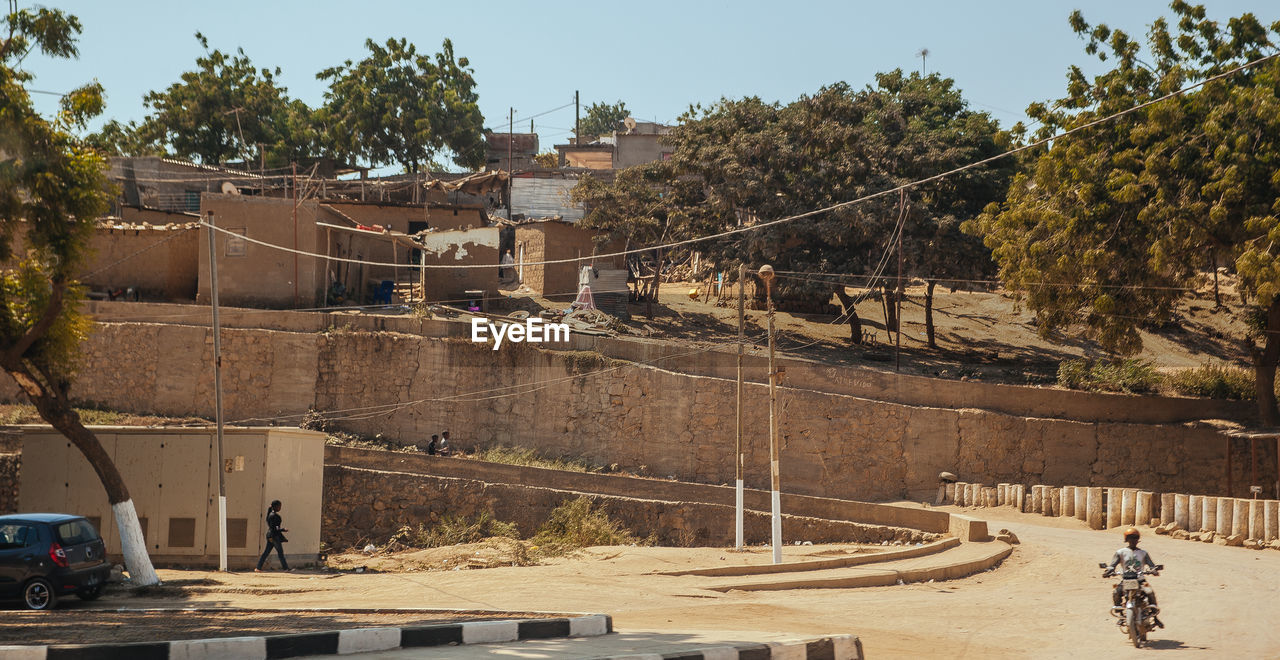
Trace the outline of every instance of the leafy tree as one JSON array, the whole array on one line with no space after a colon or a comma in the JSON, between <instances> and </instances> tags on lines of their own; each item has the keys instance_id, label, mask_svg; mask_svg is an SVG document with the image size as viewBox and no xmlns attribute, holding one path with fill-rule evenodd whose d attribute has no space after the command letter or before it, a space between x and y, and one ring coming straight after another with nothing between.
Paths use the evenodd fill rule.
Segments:
<instances>
[{"instance_id":1,"label":"leafy tree","mask_svg":"<svg viewBox=\"0 0 1280 660\"><path fill-rule=\"evenodd\" d=\"M587 109L586 116L579 122L580 139L585 143L600 136L610 135L615 131L619 123L630 115L623 101L620 100L613 104L609 104L601 102L591 104Z\"/></svg>"},{"instance_id":2,"label":"leafy tree","mask_svg":"<svg viewBox=\"0 0 1280 660\"><path fill-rule=\"evenodd\" d=\"M1114 62L1113 68L1089 80L1076 66L1068 71L1067 96L1051 105L1033 104L1027 113L1044 124L1040 136L1076 127L1164 96L1192 82L1209 80L1201 87L1061 138L1042 150L1030 171L1015 178L1003 203L989 207L967 230L984 236L998 262L1005 285L1021 293L1045 335L1077 324L1115 355L1132 354L1141 348L1140 326L1168 320L1183 288L1198 285L1204 268L1222 258L1233 260L1240 278L1240 295L1252 308L1253 325L1244 341L1253 357L1261 422L1270 425L1280 423L1274 391L1275 370L1280 358L1280 176L1280 60L1273 58L1221 78L1207 79L1277 51L1267 29L1251 13L1232 18L1224 25L1207 19L1204 7L1177 0L1171 4L1177 26L1158 18L1150 27L1146 50L1125 32L1087 23L1078 11L1070 15L1071 28L1086 41L1086 52ZM1280 33L1279 21L1269 31Z\"/></svg>"},{"instance_id":3,"label":"leafy tree","mask_svg":"<svg viewBox=\"0 0 1280 660\"><path fill-rule=\"evenodd\" d=\"M330 81L325 107L319 112L336 152L346 158L363 158L373 167L397 162L409 172L417 172L439 152L448 148L458 166L474 169L484 165L486 145L483 136L483 118L478 107L473 72L466 57L456 58L451 41L445 38L441 51L433 56L418 54L415 46L404 39L390 39L383 45L367 39L369 55L358 63L347 62L320 72L316 78Z\"/></svg>"},{"instance_id":4,"label":"leafy tree","mask_svg":"<svg viewBox=\"0 0 1280 660\"><path fill-rule=\"evenodd\" d=\"M315 141L310 110L302 102L288 100L286 89L275 82L281 70L257 69L241 48L234 54L208 49L208 40L198 32L196 37L207 53L196 60L196 70L183 73L180 80L162 91L149 92L143 102L152 111L141 126L123 132L127 139L113 143L124 146L162 144L175 155L208 163L221 163L238 158L250 163L258 153L261 145L270 150L275 164L314 154ZM113 134L94 140L109 144ZM108 125L111 132L128 127Z\"/></svg>"},{"instance_id":5,"label":"leafy tree","mask_svg":"<svg viewBox=\"0 0 1280 660\"><path fill-rule=\"evenodd\" d=\"M24 86L32 77L18 66L33 49L54 57L77 57L76 38L82 28L77 18L53 9L19 9L13 0L3 21L9 35L0 42L0 264L7 264L0 269L0 366L14 379L41 416L80 449L101 480L116 518L126 562L135 584L159 582L148 557L134 506L119 471L95 435L84 427L71 405L69 393L81 342L89 331L91 321L77 310L83 294L73 275L82 264L96 218L105 213L109 205L105 164L98 152L75 139L68 130L102 111L102 88L94 82L64 97L58 118L52 124L36 114ZM25 253L14 254L18 239L25 245Z\"/></svg>"},{"instance_id":6,"label":"leafy tree","mask_svg":"<svg viewBox=\"0 0 1280 660\"><path fill-rule=\"evenodd\" d=\"M122 123L116 120L108 120L99 131L89 134L85 139L86 143L109 156L125 156L164 155L164 149L156 140L157 136L149 135L147 129L133 121Z\"/></svg>"},{"instance_id":7,"label":"leafy tree","mask_svg":"<svg viewBox=\"0 0 1280 660\"><path fill-rule=\"evenodd\" d=\"M557 169L559 166L559 157L558 153L551 151L538 154L534 157L535 164L539 167L547 169Z\"/></svg>"}]
</instances>

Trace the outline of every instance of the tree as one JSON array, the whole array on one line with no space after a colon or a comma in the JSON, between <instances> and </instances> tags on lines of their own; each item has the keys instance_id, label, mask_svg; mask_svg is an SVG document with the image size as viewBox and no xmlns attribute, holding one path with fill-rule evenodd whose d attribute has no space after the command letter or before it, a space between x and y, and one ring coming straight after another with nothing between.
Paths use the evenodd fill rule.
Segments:
<instances>
[{"instance_id":1,"label":"tree","mask_svg":"<svg viewBox=\"0 0 1280 660\"><path fill-rule=\"evenodd\" d=\"M534 161L537 167L548 169L555 169L559 168L559 156L557 152L552 151L538 154L534 157Z\"/></svg>"},{"instance_id":2,"label":"tree","mask_svg":"<svg viewBox=\"0 0 1280 660\"><path fill-rule=\"evenodd\" d=\"M456 165L475 170L484 164L486 144L483 135L483 118L478 107L474 76L466 57L456 59L451 41L445 38L441 51L433 56L418 54L415 46L404 39L389 39L383 46L370 39L365 42L370 54L358 63L346 62L318 73L316 78L330 81L325 107L320 110L320 118L337 153L346 158L362 158L374 167L398 162L408 172L417 172L439 152L448 148Z\"/></svg>"},{"instance_id":3,"label":"tree","mask_svg":"<svg viewBox=\"0 0 1280 660\"><path fill-rule=\"evenodd\" d=\"M620 100L613 104L609 104L601 102L592 104L587 108L586 117L579 123L580 139L583 144L601 136L610 135L617 129L618 124L630 115L623 101Z\"/></svg>"},{"instance_id":4,"label":"tree","mask_svg":"<svg viewBox=\"0 0 1280 660\"><path fill-rule=\"evenodd\" d=\"M1209 80L1197 90L1178 95L1058 139L1041 149L1030 170L1015 178L1003 203L991 206L965 229L983 237L999 263L1001 280L1025 299L1045 335L1078 324L1106 350L1121 356L1141 349L1140 326L1167 321L1184 289L1198 285L1205 265L1222 257L1233 261L1240 278L1240 294L1252 310L1251 330L1242 340L1253 357L1260 421L1271 426L1280 422L1274 391L1276 365L1280 362L1280 200L1280 178L1275 175L1280 158L1280 60L1273 58L1219 79L1207 79L1277 51L1264 26L1250 13L1229 20L1225 26L1207 19L1204 7L1177 0L1170 5L1178 22L1173 28L1161 17L1150 26L1146 48L1122 31L1088 24L1078 11L1070 15L1071 28L1086 41L1086 53L1114 61L1114 67L1090 80L1075 66L1068 71L1067 96L1051 105L1033 103L1027 114L1043 123L1039 136L1073 128L1162 97L1193 82ZM1270 31L1280 33L1280 21Z\"/></svg>"},{"instance_id":5,"label":"tree","mask_svg":"<svg viewBox=\"0 0 1280 660\"><path fill-rule=\"evenodd\" d=\"M82 452L101 480L116 518L126 562L135 585L158 583L145 547L135 508L119 471L94 434L84 427L70 402L69 392L77 361L79 345L89 330L90 320L77 310L83 292L73 278L86 253L94 222L110 207L105 164L98 152L75 139L68 130L102 111L102 88L94 82L65 96L58 119L53 124L36 114L24 85L32 78L18 66L33 49L54 57L70 58L78 55L75 39L82 29L76 17L51 9L19 10L13 0L4 22L8 35L0 44L0 263L7 264L0 272L0 365L15 381L43 418L66 437ZM26 254L14 254L15 242L21 238Z\"/></svg>"},{"instance_id":6,"label":"tree","mask_svg":"<svg viewBox=\"0 0 1280 660\"><path fill-rule=\"evenodd\" d=\"M180 80L162 91L152 91L143 98L151 113L140 126L107 125L94 142L129 148L137 146L164 145L171 154L214 164L240 159L247 163L269 149L273 165L278 166L298 158L317 155L312 111L299 101L289 101L286 89L275 82L281 70L257 69L241 48L234 54L208 49L208 40L198 32L195 36L207 53L196 60L196 70L183 73ZM123 140L114 138L117 131L124 136Z\"/></svg>"}]
</instances>

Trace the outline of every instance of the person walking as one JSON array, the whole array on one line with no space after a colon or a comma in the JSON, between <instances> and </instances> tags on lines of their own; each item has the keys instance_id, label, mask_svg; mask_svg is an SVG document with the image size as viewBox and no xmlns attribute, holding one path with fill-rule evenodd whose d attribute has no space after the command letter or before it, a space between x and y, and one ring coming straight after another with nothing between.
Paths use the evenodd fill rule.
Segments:
<instances>
[{"instance_id":1,"label":"person walking","mask_svg":"<svg viewBox=\"0 0 1280 660\"><path fill-rule=\"evenodd\" d=\"M282 569L286 571L290 570L287 563L283 549L283 543L289 541L283 534L289 530L282 527L282 518L279 512L283 508L280 500L273 500L266 514L266 521L268 528L266 535L266 546L258 562L255 572L261 572L264 565L274 547L278 555Z\"/></svg>"}]
</instances>

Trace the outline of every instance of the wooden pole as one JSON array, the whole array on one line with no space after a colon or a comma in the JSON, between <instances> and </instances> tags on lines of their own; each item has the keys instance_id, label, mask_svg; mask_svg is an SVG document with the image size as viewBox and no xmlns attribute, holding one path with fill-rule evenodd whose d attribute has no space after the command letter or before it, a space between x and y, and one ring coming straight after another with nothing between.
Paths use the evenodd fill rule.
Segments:
<instances>
[{"instance_id":1,"label":"wooden pole","mask_svg":"<svg viewBox=\"0 0 1280 660\"><path fill-rule=\"evenodd\" d=\"M742 448L743 392L744 323L745 317L744 284L746 269L744 264L739 266L738 279L738 334L737 357L737 382L735 456L736 477L735 486L735 550L742 551L744 543L744 479L743 474L744 460Z\"/></svg>"}]
</instances>

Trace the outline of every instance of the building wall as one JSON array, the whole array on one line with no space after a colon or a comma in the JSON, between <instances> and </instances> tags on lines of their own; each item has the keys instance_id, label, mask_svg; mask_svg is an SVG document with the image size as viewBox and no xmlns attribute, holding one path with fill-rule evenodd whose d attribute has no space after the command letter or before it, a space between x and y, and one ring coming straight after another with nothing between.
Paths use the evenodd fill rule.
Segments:
<instances>
[{"instance_id":1,"label":"building wall","mask_svg":"<svg viewBox=\"0 0 1280 660\"><path fill-rule=\"evenodd\" d=\"M468 230L442 231L429 233L422 238L424 265L492 264L492 268L427 268L424 273L426 300L431 301L451 301L463 299L465 290L483 290L488 295L494 295L498 286L499 243L499 227L483 227Z\"/></svg>"},{"instance_id":2,"label":"building wall","mask_svg":"<svg viewBox=\"0 0 1280 660\"><path fill-rule=\"evenodd\" d=\"M733 482L734 380L690 375L640 365L594 373L616 364L593 353L548 353L523 344L506 344L499 352L459 337L439 339L383 332L299 333L252 330L228 330L223 350L227 416L232 419L301 412L347 410L404 403L375 417L337 422L352 431L420 445L433 433L449 428L462 449L500 444L530 447L553 456L576 457L634 472L708 483ZM901 404L787 386L780 392L780 435L784 492L866 500L933 495L939 470L955 471L965 482L1100 485L1189 493L1225 494L1225 439L1212 429L1194 425L1087 422L1026 417L978 409L953 409ZM207 377L173 377L193 364L209 364L207 328L107 322L85 345L86 361L73 395L121 410L210 416L212 404ZM761 362L748 366L744 420L748 487L767 487L768 409ZM1235 480L1238 491L1248 479L1248 443L1234 440ZM1275 444L1259 443L1261 483L1275 482ZM470 395L482 391L513 392L505 397Z\"/></svg>"},{"instance_id":3,"label":"building wall","mask_svg":"<svg viewBox=\"0 0 1280 660\"><path fill-rule=\"evenodd\" d=\"M83 269L82 281L93 291L105 291L132 287L138 290L142 298L153 300L190 301L195 299L198 282L200 231L197 227L168 228L164 226L148 225L142 229L96 229L90 241L91 259Z\"/></svg>"},{"instance_id":4,"label":"building wall","mask_svg":"<svg viewBox=\"0 0 1280 660\"><path fill-rule=\"evenodd\" d=\"M95 427L91 428L114 461L130 491L153 562L161 566L203 566L218 564L218 475L216 435L213 429L146 429L122 427ZM266 506L273 499L283 500L282 512L289 541L285 551L291 562L303 566L316 563L319 548L324 434L296 429L230 428L224 432L224 459L231 461L232 470L224 473L227 497L229 567L243 568L253 565L264 546ZM111 556L121 556L119 533L103 487L87 459L62 436L48 427L24 427L20 497L24 510L74 513L91 519L102 535Z\"/></svg>"},{"instance_id":5,"label":"building wall","mask_svg":"<svg viewBox=\"0 0 1280 660\"><path fill-rule=\"evenodd\" d=\"M243 255L230 255L228 247L236 241L220 231L216 237L220 304L253 307L316 307L324 303L326 260L243 241ZM293 203L290 199L218 194L205 194L202 198L202 211L213 211L218 228L244 233L247 237L307 253L324 254L324 236L315 226L317 221L334 222L315 200L298 203L296 235L293 217ZM206 303L210 300L207 232L200 232L198 301ZM299 285L294 287L295 271Z\"/></svg>"},{"instance_id":6,"label":"building wall","mask_svg":"<svg viewBox=\"0 0 1280 660\"><path fill-rule=\"evenodd\" d=\"M621 250L615 243L597 247L594 241L596 232L566 223L549 221L521 224L516 227L516 246L524 245L524 262L529 263L563 259L576 259L568 263L525 266L522 282L538 295L557 300L571 300L576 296L579 272L582 266L591 265L608 268L623 268L623 257L593 259L591 255L600 252L613 252Z\"/></svg>"},{"instance_id":7,"label":"building wall","mask_svg":"<svg viewBox=\"0 0 1280 660\"><path fill-rule=\"evenodd\" d=\"M360 224L369 226L381 225L402 233L410 233L410 222L425 222L429 228L439 230L461 229L486 226L488 220L481 206L462 206L446 208L434 208L430 205L392 205L368 203L330 201L324 203Z\"/></svg>"},{"instance_id":8,"label":"building wall","mask_svg":"<svg viewBox=\"0 0 1280 660\"><path fill-rule=\"evenodd\" d=\"M612 146L606 149L594 148L578 148L569 147L561 149L561 166L606 170L613 168L614 155Z\"/></svg>"},{"instance_id":9,"label":"building wall","mask_svg":"<svg viewBox=\"0 0 1280 660\"><path fill-rule=\"evenodd\" d=\"M663 160L672 152L671 147L664 145L660 142L662 135L652 134L632 134L616 133L617 145L614 156L614 169L621 169L651 162Z\"/></svg>"}]
</instances>

